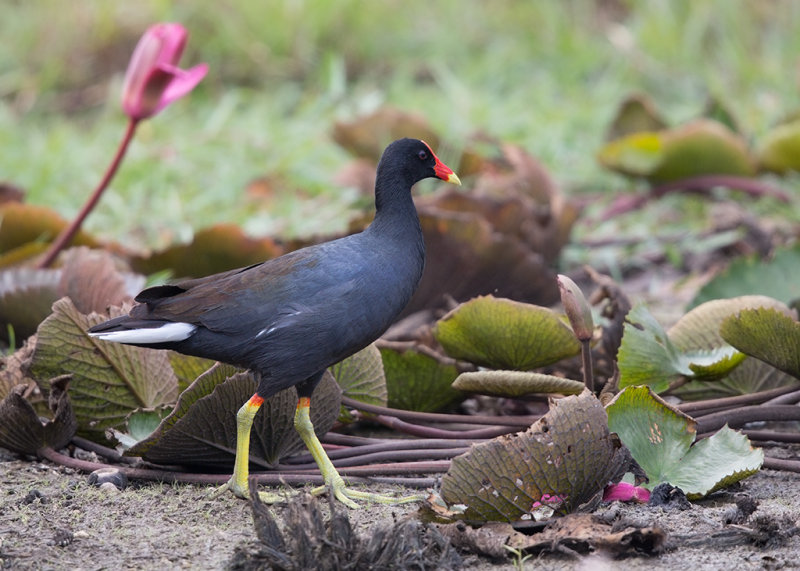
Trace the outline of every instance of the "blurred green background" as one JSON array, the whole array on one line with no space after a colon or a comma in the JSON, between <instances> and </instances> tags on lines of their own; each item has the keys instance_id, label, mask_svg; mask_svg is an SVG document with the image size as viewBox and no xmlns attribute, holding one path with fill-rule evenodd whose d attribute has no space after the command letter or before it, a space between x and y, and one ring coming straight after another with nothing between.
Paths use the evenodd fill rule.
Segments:
<instances>
[{"instance_id":1,"label":"blurred green background","mask_svg":"<svg viewBox=\"0 0 800 571\"><path fill-rule=\"evenodd\" d=\"M468 137L480 132L523 146L542 160L568 194L615 192L633 184L600 168L594 158L620 99L634 91L648 92L672 123L698 116L711 95L730 107L751 139L798 108L800 3L790 0L709 0L417 1L209 0L112 2L103 0L44 0L33 2L3 0L0 22L0 179L26 189L28 202L52 206L67 218L74 215L102 175L127 123L119 104L122 78L135 43L150 23L175 20L188 28L190 36L182 67L208 61L211 71L197 90L142 125L117 178L86 225L92 233L137 247L157 247L190 238L194 229L225 221L241 224L250 234L291 236L343 230L352 214L365 206L363 196L331 182L350 157L331 140L332 125L387 105L422 114L444 138L439 153L444 162L454 161ZM284 185L268 206L246 198L247 183L265 174ZM796 178L782 182L796 189Z\"/></svg>"}]
</instances>

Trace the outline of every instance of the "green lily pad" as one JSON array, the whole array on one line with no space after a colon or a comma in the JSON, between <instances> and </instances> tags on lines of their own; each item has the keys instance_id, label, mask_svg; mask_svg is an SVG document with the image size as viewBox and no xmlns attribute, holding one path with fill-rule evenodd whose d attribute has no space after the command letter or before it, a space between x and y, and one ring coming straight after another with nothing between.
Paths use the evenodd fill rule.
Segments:
<instances>
[{"instance_id":1,"label":"green lily pad","mask_svg":"<svg viewBox=\"0 0 800 571\"><path fill-rule=\"evenodd\" d=\"M763 450L752 448L746 436L726 426L714 435L692 446L696 437L696 422L690 417L673 408L654 394L649 387L640 386L625 388L607 407L609 428L618 435L650 480L645 486L651 490L658 484L666 482L683 490L690 499L698 499L757 472L763 463Z\"/></svg>"},{"instance_id":2,"label":"green lily pad","mask_svg":"<svg viewBox=\"0 0 800 571\"><path fill-rule=\"evenodd\" d=\"M118 450L126 450L133 446L138 442L148 437L153 433L164 418L168 415L172 408L171 406L163 406L156 409L143 409L133 411L128 417L126 423L127 430L124 432L111 428L108 432L118 443Z\"/></svg>"},{"instance_id":3,"label":"green lily pad","mask_svg":"<svg viewBox=\"0 0 800 571\"><path fill-rule=\"evenodd\" d=\"M605 410L594 396L586 391L579 396L568 397L551 402L551 410L525 432L502 436L483 443L472 445L467 453L453 459L451 466L443 478L441 494L447 505L465 505L464 519L472 522L495 521L517 521L527 517L541 504L549 504L557 513L564 514L573 511L602 491L608 483L620 477L624 471L624 454L618 438L609 432Z\"/></svg>"},{"instance_id":4,"label":"green lily pad","mask_svg":"<svg viewBox=\"0 0 800 571\"><path fill-rule=\"evenodd\" d=\"M0 253L4 253L24 246L32 242L45 243L52 241L69 223L52 209L36 205L14 202L8 202L0 206ZM72 241L72 245L85 245L93 247L99 246L96 240L83 231L79 231Z\"/></svg>"},{"instance_id":5,"label":"green lily pad","mask_svg":"<svg viewBox=\"0 0 800 571\"><path fill-rule=\"evenodd\" d=\"M606 137L606 141L613 141L635 133L660 131L667 127L667 123L659 114L651 98L645 94L636 93L626 97L620 105L615 116L612 120Z\"/></svg>"},{"instance_id":6,"label":"green lily pad","mask_svg":"<svg viewBox=\"0 0 800 571\"><path fill-rule=\"evenodd\" d=\"M151 462L163 464L177 464L202 468L230 469L233 464L236 448L236 412L255 392L256 382L252 374L224 364L217 364L201 376L181 394L172 412L163 420L154 433L127 451L126 455L139 456ZM265 400L254 420L251 435L250 462L262 467L271 467L285 457L303 448L303 444L294 427L294 415L297 403L297 392L291 387ZM311 419L317 433L321 435L330 430L338 415L341 391L331 375L327 372L312 396Z\"/></svg>"},{"instance_id":7,"label":"green lily pad","mask_svg":"<svg viewBox=\"0 0 800 571\"><path fill-rule=\"evenodd\" d=\"M777 249L769 261L757 256L744 257L734 260L725 271L719 274L702 287L690 304L690 308L710 300L757 294L771 297L791 305L795 301L800 300L800 244L790 248Z\"/></svg>"},{"instance_id":8,"label":"green lily pad","mask_svg":"<svg viewBox=\"0 0 800 571\"><path fill-rule=\"evenodd\" d=\"M216 362L212 360L203 358L185 355L171 351L168 353L170 363L178 381L178 390L181 394L193 382L201 375L210 369Z\"/></svg>"},{"instance_id":9,"label":"green lily pad","mask_svg":"<svg viewBox=\"0 0 800 571\"><path fill-rule=\"evenodd\" d=\"M173 402L177 395L177 381L165 352L100 341L87 335L88 328L108 318L97 314L84 315L77 310L70 299L64 297L53 304L53 313L40 325L30 371L42 386L42 381L65 374L71 374L70 397L78 424L78 433L101 442L105 441L105 430L109 428L124 429L127 416L131 411L141 408L153 408ZM112 308L111 317L127 313L122 309Z\"/></svg>"},{"instance_id":10,"label":"green lily pad","mask_svg":"<svg viewBox=\"0 0 800 571\"><path fill-rule=\"evenodd\" d=\"M762 169L785 175L789 171L800 171L800 120L795 120L777 126L764 135L758 146L757 153L760 165Z\"/></svg>"},{"instance_id":11,"label":"green lily pad","mask_svg":"<svg viewBox=\"0 0 800 571\"><path fill-rule=\"evenodd\" d=\"M669 338L680 351L693 351L730 345L721 335L720 329L725 320L742 310L761 307L772 308L787 315L791 315L791 310L781 302L765 296L752 295L726 299L714 300L701 304L684 315L668 332ZM745 357L740 364L723 378L711 381L694 380L674 390L674 394L686 400L695 400L747 394L795 383L795 378L755 358Z\"/></svg>"},{"instance_id":12,"label":"green lily pad","mask_svg":"<svg viewBox=\"0 0 800 571\"><path fill-rule=\"evenodd\" d=\"M452 388L452 384L458 375L459 370L454 361L433 354L411 344L401 346L382 346L380 350L384 368L388 393L388 405L394 408L427 412L441 410L464 399L465 394Z\"/></svg>"},{"instance_id":13,"label":"green lily pad","mask_svg":"<svg viewBox=\"0 0 800 571\"><path fill-rule=\"evenodd\" d=\"M381 352L374 343L369 346L329 368L330 371L343 391L343 395L361 402L381 406L386 406L388 398L388 392ZM340 421L348 422L352 419L344 406L340 415Z\"/></svg>"},{"instance_id":14,"label":"green lily pad","mask_svg":"<svg viewBox=\"0 0 800 571\"><path fill-rule=\"evenodd\" d=\"M650 385L656 393L666 390L672 382L683 376L688 378L709 380L724 377L746 357L727 344L718 347L689 351L681 351L673 342L661 326L642 304L631 309L626 319L623 336L618 355L618 365L620 373L620 388L635 385Z\"/></svg>"},{"instance_id":15,"label":"green lily pad","mask_svg":"<svg viewBox=\"0 0 800 571\"><path fill-rule=\"evenodd\" d=\"M606 144L599 153L598 160L606 167L626 175L642 177L653 183L662 183L697 176L716 174L720 175L751 176L755 173L755 167L744 139L722 124L709 119L700 119L672 129L657 131L634 133Z\"/></svg>"},{"instance_id":16,"label":"green lily pad","mask_svg":"<svg viewBox=\"0 0 800 571\"><path fill-rule=\"evenodd\" d=\"M565 358L577 355L580 351L580 344L560 315L546 308L491 296L481 296L462 304L439 320L434 329L434 336L450 357L472 362L479 365L498 369L529 370L551 364Z\"/></svg>"},{"instance_id":17,"label":"green lily pad","mask_svg":"<svg viewBox=\"0 0 800 571\"><path fill-rule=\"evenodd\" d=\"M460 374L453 383L453 388L466 392L513 398L535 393L557 393L567 395L578 395L584 390L584 382L533 372L519 371L491 370L487 371L464 372Z\"/></svg>"},{"instance_id":18,"label":"green lily pad","mask_svg":"<svg viewBox=\"0 0 800 571\"><path fill-rule=\"evenodd\" d=\"M726 340L743 352L769 364L800 380L800 323L784 313L771 308L743 309L736 315L730 316L722 323L721 334Z\"/></svg>"}]
</instances>

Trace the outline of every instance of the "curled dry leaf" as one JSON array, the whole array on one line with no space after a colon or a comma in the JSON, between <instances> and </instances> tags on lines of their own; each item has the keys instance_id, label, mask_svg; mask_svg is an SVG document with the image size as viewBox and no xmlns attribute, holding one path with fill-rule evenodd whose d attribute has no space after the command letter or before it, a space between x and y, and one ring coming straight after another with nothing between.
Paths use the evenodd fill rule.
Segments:
<instances>
[{"instance_id":1,"label":"curled dry leaf","mask_svg":"<svg viewBox=\"0 0 800 571\"><path fill-rule=\"evenodd\" d=\"M193 383L181 394L172 412L163 420L154 433L127 451L126 455L139 456L151 462L162 464L177 464L202 468L231 469L236 451L236 412L252 395L256 388L256 382L252 374L226 364L216 364ZM265 467L273 466L282 458L303 448L303 444L294 427L294 417L297 401L296 391L291 387L265 400L253 423L250 451L250 462ZM318 434L323 434L331 428L339 413L341 391L331 375L327 372L312 396L311 419Z\"/></svg>"},{"instance_id":2,"label":"curled dry leaf","mask_svg":"<svg viewBox=\"0 0 800 571\"><path fill-rule=\"evenodd\" d=\"M131 300L145 285L145 276L119 271L112 256L105 250L90 249L86 247L77 247L65 251L61 257L60 278L58 288L58 298L68 295L79 312L86 314L93 312L104 313L110 306L119 306Z\"/></svg>"},{"instance_id":3,"label":"curled dry leaf","mask_svg":"<svg viewBox=\"0 0 800 571\"><path fill-rule=\"evenodd\" d=\"M22 348L9 355L4 356L0 358L0 399L5 398L15 386L24 385L28 388L28 393L31 389L36 387L35 380L31 378L28 372L35 344L35 338L28 338Z\"/></svg>"},{"instance_id":4,"label":"curled dry leaf","mask_svg":"<svg viewBox=\"0 0 800 571\"><path fill-rule=\"evenodd\" d=\"M49 409L53 416L52 420L42 420L28 401L23 397L24 386L17 386L0 404L0 446L24 454L34 454L46 447L57 449L66 445L74 436L77 425L67 394L68 376L62 376L53 380L50 392Z\"/></svg>"},{"instance_id":5,"label":"curled dry leaf","mask_svg":"<svg viewBox=\"0 0 800 571\"><path fill-rule=\"evenodd\" d=\"M491 523L476 529L459 523L440 525L439 530L453 545L462 550L500 560L509 556L509 548L524 555L552 553L561 554L565 553L586 555L600 553L608 553L620 558L627 556L658 555L666 545L667 533L663 528L630 523L624 526L603 521L590 514L570 514L564 517L551 520L543 530L533 534L520 532L507 523Z\"/></svg>"},{"instance_id":6,"label":"curled dry leaf","mask_svg":"<svg viewBox=\"0 0 800 571\"><path fill-rule=\"evenodd\" d=\"M108 318L95 313L86 316L79 312L69 298L65 297L53 304L53 312L39 327L37 341L30 370L41 386L43 381L63 374L71 374L70 396L77 420L79 433L102 442L106 428L124 429L126 416L132 411L141 408L154 408L174 401L177 395L177 380L165 352L100 341L87 335L86 329ZM126 313L124 309L114 308L110 313L111 318Z\"/></svg>"},{"instance_id":7,"label":"curled dry leaf","mask_svg":"<svg viewBox=\"0 0 800 571\"><path fill-rule=\"evenodd\" d=\"M426 119L421 115L407 112L391 107L383 107L369 115L357 118L349 122L336 122L333 131L333 138L342 147L357 157L367 158L374 163L378 162L386 145L399 138L412 137L424 140L435 149L439 146L439 138Z\"/></svg>"},{"instance_id":8,"label":"curled dry leaf","mask_svg":"<svg viewBox=\"0 0 800 571\"><path fill-rule=\"evenodd\" d=\"M427 307L441 307L444 294L463 301L479 295L492 294L521 301L550 305L558 299L553 267L569 237L577 212L575 206L565 198L542 164L521 148L513 145L498 145L498 157L485 160L470 193L447 190L416 200L428 250L429 260L419 288L405 314Z\"/></svg>"},{"instance_id":9,"label":"curled dry leaf","mask_svg":"<svg viewBox=\"0 0 800 571\"><path fill-rule=\"evenodd\" d=\"M605 410L594 396L587 392L551 402L551 410L525 432L502 436L484 443L473 445L468 452L453 459L452 464L442 482L442 498L450 505L465 505L464 519L471 521L516 521L532 517L530 512L545 503L549 503L560 514L572 512L599 494L609 482L615 481L624 473L626 456L616 435L609 432ZM546 502L548 498L559 498L558 502Z\"/></svg>"}]
</instances>

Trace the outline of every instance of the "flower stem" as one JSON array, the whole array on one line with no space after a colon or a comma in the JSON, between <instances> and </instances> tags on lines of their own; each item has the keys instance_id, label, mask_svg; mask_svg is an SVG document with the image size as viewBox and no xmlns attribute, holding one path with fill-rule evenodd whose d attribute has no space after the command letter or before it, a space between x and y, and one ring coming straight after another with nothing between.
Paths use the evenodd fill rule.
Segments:
<instances>
[{"instance_id":1,"label":"flower stem","mask_svg":"<svg viewBox=\"0 0 800 571\"><path fill-rule=\"evenodd\" d=\"M128 123L126 131L114 157L104 176L89 199L69 226L64 229L52 243L45 255L36 266L41 269L51 266L58 255L71 241L80 229L86 217L95 207L103 193L116 173L136 130L139 120L131 118Z\"/></svg>"}]
</instances>

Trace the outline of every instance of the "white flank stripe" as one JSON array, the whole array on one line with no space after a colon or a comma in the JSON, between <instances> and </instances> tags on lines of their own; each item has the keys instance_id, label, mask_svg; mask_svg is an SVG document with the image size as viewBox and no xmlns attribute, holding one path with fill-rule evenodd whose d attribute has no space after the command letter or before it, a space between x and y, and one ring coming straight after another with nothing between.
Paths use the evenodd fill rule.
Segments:
<instances>
[{"instance_id":1,"label":"white flank stripe","mask_svg":"<svg viewBox=\"0 0 800 571\"><path fill-rule=\"evenodd\" d=\"M129 330L89 333L90 336L103 340L121 343L134 343L139 344L148 343L161 343L181 341L187 339L197 329L197 325L181 322L169 323L157 328L146 328Z\"/></svg>"}]
</instances>

